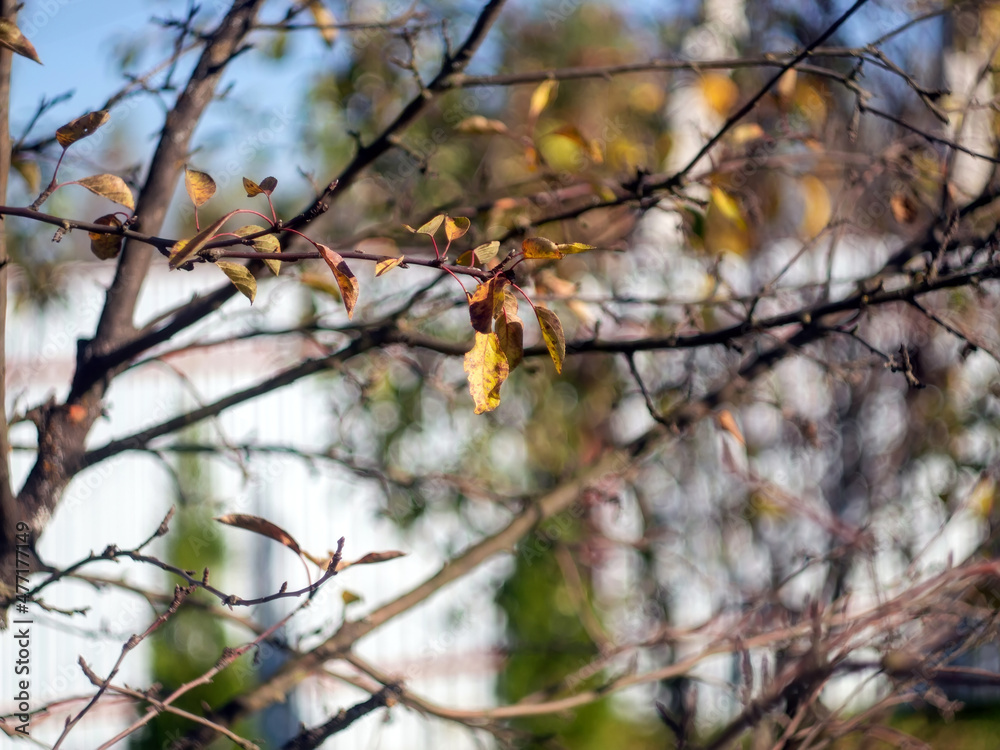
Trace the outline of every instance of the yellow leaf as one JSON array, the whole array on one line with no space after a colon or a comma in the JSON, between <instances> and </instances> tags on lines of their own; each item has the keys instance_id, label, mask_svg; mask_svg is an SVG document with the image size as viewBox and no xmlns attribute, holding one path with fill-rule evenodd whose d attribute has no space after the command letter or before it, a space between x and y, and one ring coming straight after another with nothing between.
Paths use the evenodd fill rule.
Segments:
<instances>
[{"instance_id":1,"label":"yellow leaf","mask_svg":"<svg viewBox=\"0 0 1000 750\"><path fill-rule=\"evenodd\" d=\"M168 263L171 269L176 269L197 255L232 215L231 213L219 218L192 238L179 240L171 249Z\"/></svg>"},{"instance_id":2,"label":"yellow leaf","mask_svg":"<svg viewBox=\"0 0 1000 750\"><path fill-rule=\"evenodd\" d=\"M708 106L720 116L726 116L735 105L739 95L739 89L727 74L719 73L709 73L702 77L700 84L701 92Z\"/></svg>"},{"instance_id":3,"label":"yellow leaf","mask_svg":"<svg viewBox=\"0 0 1000 750\"><path fill-rule=\"evenodd\" d=\"M95 256L102 260L114 259L120 252L124 239L123 235L89 232L88 235L91 242L91 250ZM94 223L119 229L124 225L113 213L95 219Z\"/></svg>"},{"instance_id":4,"label":"yellow leaf","mask_svg":"<svg viewBox=\"0 0 1000 750\"><path fill-rule=\"evenodd\" d=\"M41 176L41 172L37 162L31 159L15 158L12 164L14 168L21 176L27 184L29 189L32 193L36 193L40 190Z\"/></svg>"},{"instance_id":5,"label":"yellow leaf","mask_svg":"<svg viewBox=\"0 0 1000 750\"><path fill-rule=\"evenodd\" d=\"M582 243L567 243L565 244L559 244L556 246L557 250L563 254L575 254L597 249L593 246Z\"/></svg>"},{"instance_id":6,"label":"yellow leaf","mask_svg":"<svg viewBox=\"0 0 1000 750\"><path fill-rule=\"evenodd\" d=\"M314 20L327 47L331 47L337 36L339 31L335 26L336 20L333 14L324 4L321 0L309 0L309 8L313 16Z\"/></svg>"},{"instance_id":7,"label":"yellow leaf","mask_svg":"<svg viewBox=\"0 0 1000 750\"><path fill-rule=\"evenodd\" d=\"M495 240L476 247L471 251L476 261L480 263L485 263L497 256L500 246L499 241Z\"/></svg>"},{"instance_id":8,"label":"yellow leaf","mask_svg":"<svg viewBox=\"0 0 1000 750\"><path fill-rule=\"evenodd\" d=\"M445 215L439 214L420 227L415 229L408 225L403 225L409 232L426 234L429 236L433 236L438 230L445 219Z\"/></svg>"},{"instance_id":9,"label":"yellow leaf","mask_svg":"<svg viewBox=\"0 0 1000 750\"><path fill-rule=\"evenodd\" d=\"M257 287L256 279L244 265L232 262L218 261L216 264L227 276L241 293L249 299L252 305L255 298Z\"/></svg>"},{"instance_id":10,"label":"yellow leaf","mask_svg":"<svg viewBox=\"0 0 1000 750\"><path fill-rule=\"evenodd\" d=\"M42 64L33 45L24 35L14 22L8 18L0 17L0 46L4 47L37 63Z\"/></svg>"},{"instance_id":11,"label":"yellow leaf","mask_svg":"<svg viewBox=\"0 0 1000 750\"><path fill-rule=\"evenodd\" d=\"M504 134L508 133L508 127L502 122L497 120L489 119L481 115L474 115L458 123L454 128L461 133L474 134Z\"/></svg>"},{"instance_id":12,"label":"yellow leaf","mask_svg":"<svg viewBox=\"0 0 1000 750\"><path fill-rule=\"evenodd\" d=\"M719 187L712 187L709 206L709 210L716 210L732 222L745 226L745 222L742 215L739 205L733 198Z\"/></svg>"},{"instance_id":13,"label":"yellow leaf","mask_svg":"<svg viewBox=\"0 0 1000 750\"><path fill-rule=\"evenodd\" d=\"M346 606L363 600L361 596L351 591L344 589L341 595L343 603Z\"/></svg>"},{"instance_id":14,"label":"yellow leaf","mask_svg":"<svg viewBox=\"0 0 1000 750\"><path fill-rule=\"evenodd\" d=\"M78 140L90 135L109 120L109 114L107 110L101 110L82 116L59 128L56 132L56 138L60 145L65 149Z\"/></svg>"},{"instance_id":15,"label":"yellow leaf","mask_svg":"<svg viewBox=\"0 0 1000 750\"><path fill-rule=\"evenodd\" d=\"M474 347L464 356L464 369L468 376L469 388L475 404L475 413L480 414L494 410L500 403L499 389L509 374L509 366L505 355L500 347L496 333L484 333L476 332Z\"/></svg>"},{"instance_id":16,"label":"yellow leaf","mask_svg":"<svg viewBox=\"0 0 1000 750\"><path fill-rule=\"evenodd\" d=\"M213 178L207 173L191 169L185 166L185 187L188 195L197 209L210 199L216 192L216 184Z\"/></svg>"},{"instance_id":17,"label":"yellow leaf","mask_svg":"<svg viewBox=\"0 0 1000 750\"><path fill-rule=\"evenodd\" d=\"M353 566L378 563L398 558L407 555L404 552L392 550L394 551L375 552L369 553L354 561L341 561L337 566L336 570L340 571Z\"/></svg>"},{"instance_id":18,"label":"yellow leaf","mask_svg":"<svg viewBox=\"0 0 1000 750\"><path fill-rule=\"evenodd\" d=\"M243 177L242 181L245 192L246 190L247 197L254 197L264 192L263 191L258 184L249 178Z\"/></svg>"},{"instance_id":19,"label":"yellow leaf","mask_svg":"<svg viewBox=\"0 0 1000 750\"><path fill-rule=\"evenodd\" d=\"M535 313L547 348L556 368L557 372L561 373L566 353L566 346L565 337L560 320L554 312L538 304L535 308Z\"/></svg>"},{"instance_id":20,"label":"yellow leaf","mask_svg":"<svg viewBox=\"0 0 1000 750\"><path fill-rule=\"evenodd\" d=\"M554 242L542 237L534 237L525 239L522 243L522 248L525 258L530 259L557 259L563 257L562 253Z\"/></svg>"},{"instance_id":21,"label":"yellow leaf","mask_svg":"<svg viewBox=\"0 0 1000 750\"><path fill-rule=\"evenodd\" d=\"M255 251L260 252L281 253L280 241L272 234L265 234L252 240L252 246ZM264 231L267 228L257 225L247 225L236 230L234 234L242 237ZM276 259L264 259L262 260L275 276L279 275L281 265L281 261Z\"/></svg>"},{"instance_id":22,"label":"yellow leaf","mask_svg":"<svg viewBox=\"0 0 1000 750\"><path fill-rule=\"evenodd\" d=\"M456 218L446 217L445 222L445 233L448 240L450 242L461 237L468 232L471 225L470 220L466 217L458 217Z\"/></svg>"},{"instance_id":23,"label":"yellow leaf","mask_svg":"<svg viewBox=\"0 0 1000 750\"><path fill-rule=\"evenodd\" d=\"M384 259L376 263L375 270L375 276L377 277L400 265L404 260L404 256L399 256L401 257Z\"/></svg>"},{"instance_id":24,"label":"yellow leaf","mask_svg":"<svg viewBox=\"0 0 1000 750\"><path fill-rule=\"evenodd\" d=\"M550 79L542 82L533 92L530 101L528 116L529 122L534 122L549 103L557 91L558 85L558 81L554 79Z\"/></svg>"},{"instance_id":25,"label":"yellow leaf","mask_svg":"<svg viewBox=\"0 0 1000 750\"><path fill-rule=\"evenodd\" d=\"M832 209L829 193L824 183L818 178L813 175L806 175L801 181L804 208L799 227L801 235L810 239L816 236L828 226L832 213Z\"/></svg>"},{"instance_id":26,"label":"yellow leaf","mask_svg":"<svg viewBox=\"0 0 1000 750\"><path fill-rule=\"evenodd\" d=\"M356 278L340 255L327 246L321 244L317 246L321 256L330 268L337 282L349 318L353 318L353 313L359 294L359 284Z\"/></svg>"},{"instance_id":27,"label":"yellow leaf","mask_svg":"<svg viewBox=\"0 0 1000 750\"><path fill-rule=\"evenodd\" d=\"M118 176L107 174L101 174L81 179L74 182L96 194L120 204L132 210L134 209L134 201L132 193L125 182Z\"/></svg>"}]
</instances>

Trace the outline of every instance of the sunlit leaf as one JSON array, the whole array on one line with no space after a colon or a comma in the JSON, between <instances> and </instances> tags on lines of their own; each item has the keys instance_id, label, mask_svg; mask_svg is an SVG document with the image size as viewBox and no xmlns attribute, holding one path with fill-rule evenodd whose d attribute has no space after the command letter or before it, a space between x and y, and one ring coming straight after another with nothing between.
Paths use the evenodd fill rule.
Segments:
<instances>
[{"instance_id":1,"label":"sunlit leaf","mask_svg":"<svg viewBox=\"0 0 1000 750\"><path fill-rule=\"evenodd\" d=\"M327 47L331 47L337 36L339 31L335 26L336 20L333 14L321 0L309 0L309 8L316 24L319 28L319 32Z\"/></svg>"},{"instance_id":2,"label":"sunlit leaf","mask_svg":"<svg viewBox=\"0 0 1000 750\"><path fill-rule=\"evenodd\" d=\"M123 245L124 237L119 234L111 234L88 232L92 253L101 260L113 259L118 255ZM94 220L95 224L121 229L124 224L113 214L108 214Z\"/></svg>"},{"instance_id":3,"label":"sunlit leaf","mask_svg":"<svg viewBox=\"0 0 1000 750\"><path fill-rule=\"evenodd\" d=\"M804 208L799 227L802 236L810 239L816 236L827 227L832 215L832 206L829 193L823 181L813 175L807 175L801 179L801 185Z\"/></svg>"},{"instance_id":4,"label":"sunlit leaf","mask_svg":"<svg viewBox=\"0 0 1000 750\"><path fill-rule=\"evenodd\" d=\"M59 144L65 149L75 142L90 135L107 122L110 116L107 110L93 112L76 119L56 130L56 138Z\"/></svg>"},{"instance_id":5,"label":"sunlit leaf","mask_svg":"<svg viewBox=\"0 0 1000 750\"><path fill-rule=\"evenodd\" d=\"M500 245L499 241L495 240L476 247L472 251L476 261L482 264L496 257L499 251Z\"/></svg>"},{"instance_id":6,"label":"sunlit leaf","mask_svg":"<svg viewBox=\"0 0 1000 750\"><path fill-rule=\"evenodd\" d=\"M535 311L544 342L557 371L561 374L566 352L566 342L561 322L555 313L547 308L537 304Z\"/></svg>"},{"instance_id":7,"label":"sunlit leaf","mask_svg":"<svg viewBox=\"0 0 1000 750\"><path fill-rule=\"evenodd\" d=\"M732 414L729 410L723 409L717 416L717 422L720 428L729 433L741 444L745 446L746 442L741 431Z\"/></svg>"},{"instance_id":8,"label":"sunlit leaf","mask_svg":"<svg viewBox=\"0 0 1000 750\"><path fill-rule=\"evenodd\" d=\"M522 243L522 250L526 259L555 259L562 258L563 254L554 242L542 237L533 237L525 239Z\"/></svg>"},{"instance_id":9,"label":"sunlit leaf","mask_svg":"<svg viewBox=\"0 0 1000 750\"><path fill-rule=\"evenodd\" d=\"M353 313L359 294L359 285L358 281L341 256L330 248L321 244L317 246L321 256L330 268L337 282L349 318L353 318Z\"/></svg>"},{"instance_id":10,"label":"sunlit leaf","mask_svg":"<svg viewBox=\"0 0 1000 750\"><path fill-rule=\"evenodd\" d=\"M489 119L481 115L473 115L459 122L455 127L457 131L468 134L504 134L508 133L508 128L504 123L498 120Z\"/></svg>"},{"instance_id":11,"label":"sunlit leaf","mask_svg":"<svg viewBox=\"0 0 1000 750\"><path fill-rule=\"evenodd\" d=\"M712 187L710 194L710 202L709 207L718 211L729 220L736 223L745 224L739 205L735 199L719 187Z\"/></svg>"},{"instance_id":12,"label":"sunlit leaf","mask_svg":"<svg viewBox=\"0 0 1000 750\"><path fill-rule=\"evenodd\" d=\"M215 194L217 187L213 178L207 173L191 169L185 166L185 186L187 194L197 209L204 204Z\"/></svg>"},{"instance_id":13,"label":"sunlit leaf","mask_svg":"<svg viewBox=\"0 0 1000 750\"><path fill-rule=\"evenodd\" d=\"M257 283L255 278L245 266L241 264L232 262L218 261L216 264L227 276L241 293L249 299L252 305L255 298L257 289Z\"/></svg>"},{"instance_id":14,"label":"sunlit leaf","mask_svg":"<svg viewBox=\"0 0 1000 750\"><path fill-rule=\"evenodd\" d=\"M280 253L281 249L279 240L272 234L266 234L252 239L252 246L255 251L259 252ZM241 237L261 232L266 230L266 228L258 225L248 225L235 230L234 233ZM275 276L279 275L281 264L281 260L271 259L263 259L263 261Z\"/></svg>"},{"instance_id":15,"label":"sunlit leaf","mask_svg":"<svg viewBox=\"0 0 1000 750\"><path fill-rule=\"evenodd\" d=\"M401 257L384 259L376 263L375 270L375 276L377 277L400 265L404 260L404 256L399 256Z\"/></svg>"},{"instance_id":16,"label":"sunlit leaf","mask_svg":"<svg viewBox=\"0 0 1000 750\"><path fill-rule=\"evenodd\" d=\"M595 247L587 244L573 242L575 243L565 243L556 245L556 249L561 253L565 255L570 254L575 254L585 252L596 249Z\"/></svg>"},{"instance_id":17,"label":"sunlit leaf","mask_svg":"<svg viewBox=\"0 0 1000 750\"><path fill-rule=\"evenodd\" d=\"M229 213L224 215L202 230L192 238L179 240L171 249L169 259L169 267L174 270L197 255L233 214Z\"/></svg>"},{"instance_id":18,"label":"sunlit leaf","mask_svg":"<svg viewBox=\"0 0 1000 750\"><path fill-rule=\"evenodd\" d=\"M531 97L528 115L529 121L534 122L549 103L557 91L558 85L558 81L554 79L549 79L539 84L533 92Z\"/></svg>"},{"instance_id":19,"label":"sunlit leaf","mask_svg":"<svg viewBox=\"0 0 1000 750\"><path fill-rule=\"evenodd\" d=\"M446 217L445 222L445 233L448 241L453 241L461 237L467 233L471 225L470 219L466 217L455 217L457 218Z\"/></svg>"},{"instance_id":20,"label":"sunlit leaf","mask_svg":"<svg viewBox=\"0 0 1000 750\"><path fill-rule=\"evenodd\" d=\"M416 229L408 225L402 225L411 232L427 234L429 236L433 236L440 227L446 218L444 214L439 214L424 224L420 227Z\"/></svg>"},{"instance_id":21,"label":"sunlit leaf","mask_svg":"<svg viewBox=\"0 0 1000 750\"><path fill-rule=\"evenodd\" d=\"M509 374L509 366L506 357L500 346L496 333L484 333L476 332L474 347L464 356L464 369L468 376L469 388L475 404L475 413L480 414L494 410L500 403L499 389Z\"/></svg>"},{"instance_id":22,"label":"sunlit leaf","mask_svg":"<svg viewBox=\"0 0 1000 750\"><path fill-rule=\"evenodd\" d=\"M709 107L721 116L726 116L735 105L739 97L739 90L728 74L712 72L704 75L700 82L701 93Z\"/></svg>"},{"instance_id":23,"label":"sunlit leaf","mask_svg":"<svg viewBox=\"0 0 1000 750\"><path fill-rule=\"evenodd\" d=\"M101 174L84 178L74 182L96 194L133 210L135 205L132 193L122 178L109 174Z\"/></svg>"},{"instance_id":24,"label":"sunlit leaf","mask_svg":"<svg viewBox=\"0 0 1000 750\"><path fill-rule=\"evenodd\" d=\"M302 551L295 539L287 532L272 522L254 515L244 514L227 514L213 519L219 522L256 533L265 536L282 544L298 554L302 554Z\"/></svg>"},{"instance_id":25,"label":"sunlit leaf","mask_svg":"<svg viewBox=\"0 0 1000 750\"><path fill-rule=\"evenodd\" d=\"M37 63L42 64L33 45L24 35L14 22L8 18L0 17L0 46L4 47Z\"/></svg>"}]
</instances>

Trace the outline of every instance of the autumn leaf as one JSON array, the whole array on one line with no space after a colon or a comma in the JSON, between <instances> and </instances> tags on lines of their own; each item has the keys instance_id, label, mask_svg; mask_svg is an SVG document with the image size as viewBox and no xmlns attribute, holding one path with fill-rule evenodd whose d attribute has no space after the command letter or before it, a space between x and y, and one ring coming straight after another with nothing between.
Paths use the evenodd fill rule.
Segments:
<instances>
[{"instance_id":1,"label":"autumn leaf","mask_svg":"<svg viewBox=\"0 0 1000 750\"><path fill-rule=\"evenodd\" d=\"M558 81L554 79L549 79L541 83L533 92L531 96L528 117L529 121L534 122L549 103L554 95L558 87Z\"/></svg>"},{"instance_id":2,"label":"autumn leaf","mask_svg":"<svg viewBox=\"0 0 1000 750\"><path fill-rule=\"evenodd\" d=\"M560 320L554 312L540 305L536 305L535 312L545 344L556 368L557 372L561 373L566 353L566 346L565 337Z\"/></svg>"},{"instance_id":3,"label":"autumn leaf","mask_svg":"<svg viewBox=\"0 0 1000 750\"><path fill-rule=\"evenodd\" d=\"M248 197L254 197L264 192L258 184L246 177L242 177L242 183Z\"/></svg>"},{"instance_id":4,"label":"autumn leaf","mask_svg":"<svg viewBox=\"0 0 1000 750\"><path fill-rule=\"evenodd\" d=\"M572 254L576 254L596 249L594 246L589 245L582 243L577 243L572 243L556 244L556 249L561 253L565 255Z\"/></svg>"},{"instance_id":5,"label":"autumn leaf","mask_svg":"<svg viewBox=\"0 0 1000 750\"><path fill-rule=\"evenodd\" d=\"M216 184L213 178L207 173L191 169L185 166L185 187L188 195L196 208L200 207L210 199L216 192Z\"/></svg>"},{"instance_id":6,"label":"autumn leaf","mask_svg":"<svg viewBox=\"0 0 1000 750\"><path fill-rule=\"evenodd\" d=\"M394 550L393 551L373 552L367 554L355 561L343 561L339 562L336 569L338 572L353 566L379 563L398 558L407 555L403 552Z\"/></svg>"},{"instance_id":7,"label":"autumn leaf","mask_svg":"<svg viewBox=\"0 0 1000 750\"><path fill-rule=\"evenodd\" d=\"M37 161L32 159L14 158L12 165L17 172L26 182L30 191L34 193L38 192L41 186L41 171Z\"/></svg>"},{"instance_id":8,"label":"autumn leaf","mask_svg":"<svg viewBox=\"0 0 1000 750\"><path fill-rule=\"evenodd\" d=\"M458 132L469 134L508 134L508 127L502 122L497 120L489 119L481 115L473 115L459 122L455 127Z\"/></svg>"},{"instance_id":9,"label":"autumn leaf","mask_svg":"<svg viewBox=\"0 0 1000 750\"><path fill-rule=\"evenodd\" d=\"M270 196L276 187L277 183L277 179L270 175L262 180L259 185L259 189L267 195Z\"/></svg>"},{"instance_id":10,"label":"autumn leaf","mask_svg":"<svg viewBox=\"0 0 1000 750\"><path fill-rule=\"evenodd\" d=\"M516 298L510 289L504 288L503 301L495 321L494 328L500 348L507 359L509 371L513 371L523 360L523 321L517 316L518 304Z\"/></svg>"},{"instance_id":11,"label":"autumn leaf","mask_svg":"<svg viewBox=\"0 0 1000 750\"><path fill-rule=\"evenodd\" d=\"M42 64L33 45L24 35L14 22L7 18L0 17L0 46L4 47L39 64Z\"/></svg>"},{"instance_id":12,"label":"autumn leaf","mask_svg":"<svg viewBox=\"0 0 1000 750\"><path fill-rule=\"evenodd\" d=\"M522 243L522 250L526 259L556 259L561 258L564 256L556 244L550 240L540 237L526 238Z\"/></svg>"},{"instance_id":13,"label":"autumn leaf","mask_svg":"<svg viewBox=\"0 0 1000 750\"><path fill-rule=\"evenodd\" d=\"M88 177L75 181L70 184L77 184L100 196L111 200L132 210L134 209L134 201L132 193L122 178L108 174L101 174Z\"/></svg>"},{"instance_id":14,"label":"autumn leaf","mask_svg":"<svg viewBox=\"0 0 1000 750\"><path fill-rule=\"evenodd\" d=\"M487 333L491 330L496 304L496 294L498 290L497 279L492 278L477 287L473 294L467 295L469 306L471 323L474 330L481 333ZM502 279L499 283L501 288L504 283Z\"/></svg>"},{"instance_id":15,"label":"autumn leaf","mask_svg":"<svg viewBox=\"0 0 1000 750\"><path fill-rule=\"evenodd\" d=\"M123 235L88 232L92 253L101 260L115 259L120 252L124 239ZM95 224L121 229L124 224L113 214L108 214L94 220Z\"/></svg>"},{"instance_id":16,"label":"autumn leaf","mask_svg":"<svg viewBox=\"0 0 1000 750\"><path fill-rule=\"evenodd\" d=\"M335 26L336 20L333 14L325 5L321 0L309 0L308 6L316 24L319 28L319 32L327 47L331 47L337 36L339 31Z\"/></svg>"},{"instance_id":17,"label":"autumn leaf","mask_svg":"<svg viewBox=\"0 0 1000 750\"><path fill-rule=\"evenodd\" d=\"M480 414L494 410L500 403L499 391L502 384L509 374L509 364L495 333L484 333L476 332L474 347L464 356L464 369L468 376L469 388L475 404L475 413Z\"/></svg>"},{"instance_id":18,"label":"autumn leaf","mask_svg":"<svg viewBox=\"0 0 1000 750\"><path fill-rule=\"evenodd\" d=\"M420 227L416 229L408 225L403 225L408 231L415 233L422 233L432 237L437 231L446 218L444 214L439 214L424 224Z\"/></svg>"},{"instance_id":19,"label":"autumn leaf","mask_svg":"<svg viewBox=\"0 0 1000 750\"><path fill-rule=\"evenodd\" d=\"M475 247L472 251L476 261L482 264L496 257L499 251L500 245L499 241L495 240Z\"/></svg>"},{"instance_id":20,"label":"autumn leaf","mask_svg":"<svg viewBox=\"0 0 1000 750\"><path fill-rule=\"evenodd\" d=\"M249 299L252 305L254 301L257 289L257 283L255 278L245 266L241 264L232 262L218 261L216 264L227 276L241 293Z\"/></svg>"},{"instance_id":21,"label":"autumn leaf","mask_svg":"<svg viewBox=\"0 0 1000 750\"><path fill-rule=\"evenodd\" d=\"M801 193L803 197L804 205L803 213L799 226L800 234L807 239L813 238L820 234L828 225L832 215L832 205L829 192L823 181L813 175L807 175L801 179Z\"/></svg>"},{"instance_id":22,"label":"autumn leaf","mask_svg":"<svg viewBox=\"0 0 1000 750\"><path fill-rule=\"evenodd\" d=\"M221 523L253 532L265 536L282 544L301 556L302 551L295 539L287 532L275 524L260 517L247 514L227 514L213 519Z\"/></svg>"},{"instance_id":23,"label":"autumn leaf","mask_svg":"<svg viewBox=\"0 0 1000 750\"><path fill-rule=\"evenodd\" d=\"M251 240L253 249L258 252L281 253L281 248L278 239L272 234L264 234ZM235 234L242 237L260 232L266 231L266 228L258 225L248 225L235 230ZM281 264L281 260L271 259L264 259L262 260L275 276L279 275Z\"/></svg>"},{"instance_id":24,"label":"autumn leaf","mask_svg":"<svg viewBox=\"0 0 1000 750\"><path fill-rule=\"evenodd\" d=\"M232 212L222 216L197 234L193 238L180 240L171 248L169 260L169 267L174 270L197 255L233 214Z\"/></svg>"},{"instance_id":25,"label":"autumn leaf","mask_svg":"<svg viewBox=\"0 0 1000 750\"><path fill-rule=\"evenodd\" d=\"M100 110L80 117L61 127L56 132L56 138L59 144L65 149L77 141L90 135L107 122L110 116L107 110Z\"/></svg>"},{"instance_id":26,"label":"autumn leaf","mask_svg":"<svg viewBox=\"0 0 1000 750\"><path fill-rule=\"evenodd\" d=\"M404 255L397 258L388 258L377 262L375 268L375 276L377 277L400 265L404 260Z\"/></svg>"},{"instance_id":27,"label":"autumn leaf","mask_svg":"<svg viewBox=\"0 0 1000 750\"><path fill-rule=\"evenodd\" d=\"M353 318L353 313L359 294L359 284L356 278L340 255L327 246L320 244L317 247L322 257L333 273L338 285L349 318Z\"/></svg>"},{"instance_id":28,"label":"autumn leaf","mask_svg":"<svg viewBox=\"0 0 1000 750\"><path fill-rule=\"evenodd\" d=\"M341 598L345 606L358 602L363 600L361 596L349 590L344 589L346 590L342 590Z\"/></svg>"},{"instance_id":29,"label":"autumn leaf","mask_svg":"<svg viewBox=\"0 0 1000 750\"><path fill-rule=\"evenodd\" d=\"M450 242L461 237L468 232L471 225L470 219L466 217L456 217L458 218L445 217L445 233L448 240Z\"/></svg>"}]
</instances>

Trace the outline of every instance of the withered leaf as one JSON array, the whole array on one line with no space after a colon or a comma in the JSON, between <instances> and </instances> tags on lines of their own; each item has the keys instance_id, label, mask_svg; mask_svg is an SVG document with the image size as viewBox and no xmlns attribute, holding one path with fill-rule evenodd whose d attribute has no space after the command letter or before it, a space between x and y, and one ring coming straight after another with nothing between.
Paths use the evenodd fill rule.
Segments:
<instances>
[{"instance_id":1,"label":"withered leaf","mask_svg":"<svg viewBox=\"0 0 1000 750\"><path fill-rule=\"evenodd\" d=\"M210 199L215 193L217 188L214 179L207 173L191 169L185 166L185 184L186 192L196 208L200 207Z\"/></svg>"},{"instance_id":2,"label":"withered leaf","mask_svg":"<svg viewBox=\"0 0 1000 750\"><path fill-rule=\"evenodd\" d=\"M475 404L475 413L480 414L493 410L500 404L499 389L509 374L509 365L506 357L500 346L497 335L493 332L485 333L476 332L474 347L464 356L464 369L468 376L469 388Z\"/></svg>"},{"instance_id":3,"label":"withered leaf","mask_svg":"<svg viewBox=\"0 0 1000 750\"><path fill-rule=\"evenodd\" d=\"M59 128L56 132L56 138L59 144L65 149L77 141L90 135L109 120L109 114L107 110L100 110L88 114L74 120Z\"/></svg>"},{"instance_id":4,"label":"withered leaf","mask_svg":"<svg viewBox=\"0 0 1000 750\"><path fill-rule=\"evenodd\" d=\"M237 263L222 261L218 261L216 264L227 276L241 293L249 299L252 305L255 298L257 287L256 279L244 265Z\"/></svg>"},{"instance_id":5,"label":"withered leaf","mask_svg":"<svg viewBox=\"0 0 1000 750\"><path fill-rule=\"evenodd\" d=\"M101 174L84 178L75 182L92 192L122 205L132 210L134 209L134 199L132 193L123 179L115 175L107 174Z\"/></svg>"},{"instance_id":6,"label":"withered leaf","mask_svg":"<svg viewBox=\"0 0 1000 750\"><path fill-rule=\"evenodd\" d=\"M552 311L540 305L536 305L535 310L536 315L546 347L558 372L561 373L566 353L566 346L565 337L561 323L557 315Z\"/></svg>"},{"instance_id":7,"label":"withered leaf","mask_svg":"<svg viewBox=\"0 0 1000 750\"><path fill-rule=\"evenodd\" d=\"M349 318L353 318L353 313L359 294L359 282L340 255L325 245L319 244L317 247L321 256L330 268L337 282Z\"/></svg>"},{"instance_id":8,"label":"withered leaf","mask_svg":"<svg viewBox=\"0 0 1000 750\"><path fill-rule=\"evenodd\" d=\"M123 235L88 232L92 253L101 260L115 259L120 252L124 239ZM108 214L95 219L94 223L119 229L123 228L123 223L113 214Z\"/></svg>"}]
</instances>

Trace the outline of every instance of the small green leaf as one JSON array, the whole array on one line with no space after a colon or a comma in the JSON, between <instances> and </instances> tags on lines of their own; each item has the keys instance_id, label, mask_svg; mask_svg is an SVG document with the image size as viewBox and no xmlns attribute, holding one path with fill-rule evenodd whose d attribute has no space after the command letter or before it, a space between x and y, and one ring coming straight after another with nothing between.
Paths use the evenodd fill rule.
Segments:
<instances>
[{"instance_id":1,"label":"small green leaf","mask_svg":"<svg viewBox=\"0 0 1000 750\"><path fill-rule=\"evenodd\" d=\"M218 261L216 264L227 276L241 293L249 299L252 305L255 298L257 287L257 283L255 278L246 267L241 264L232 262Z\"/></svg>"}]
</instances>

